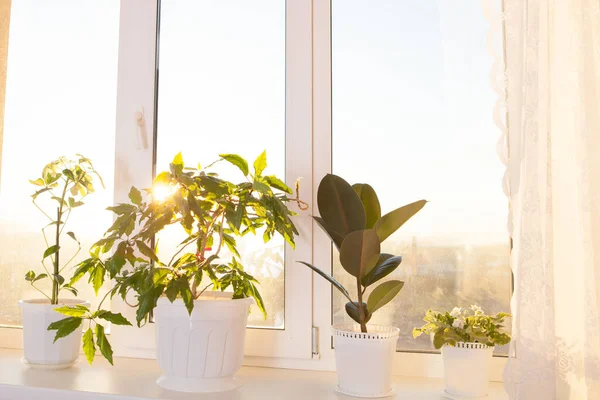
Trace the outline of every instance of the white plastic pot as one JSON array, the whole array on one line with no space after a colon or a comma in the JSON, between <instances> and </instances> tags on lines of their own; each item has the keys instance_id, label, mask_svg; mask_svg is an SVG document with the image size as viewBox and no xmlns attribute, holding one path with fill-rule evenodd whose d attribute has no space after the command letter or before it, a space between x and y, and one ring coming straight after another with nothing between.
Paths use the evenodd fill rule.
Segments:
<instances>
[{"instance_id":1,"label":"white plastic pot","mask_svg":"<svg viewBox=\"0 0 600 400\"><path fill-rule=\"evenodd\" d=\"M231 300L231 295L226 293L213 292L195 301L191 317L182 300L178 299L171 303L167 298L160 298L155 309L156 323L156 337L157 359L163 374L157 381L158 385L166 389L183 392L220 392L234 389L241 385L233 376L242 365L247 320L250 306L254 299L248 298Z\"/></svg>"},{"instance_id":2,"label":"white plastic pot","mask_svg":"<svg viewBox=\"0 0 600 400\"><path fill-rule=\"evenodd\" d=\"M61 338L54 342L56 331L47 331L48 326L52 323L68 317L53 310L61 306L81 304L89 307L90 304L84 301L75 299L61 299L59 305L53 305L46 299L32 299L30 300L20 300L18 304L22 311L22 315L24 350L23 362L33 367L58 369L70 367L78 360L81 342L82 330L77 329L66 337Z\"/></svg>"},{"instance_id":3,"label":"white plastic pot","mask_svg":"<svg viewBox=\"0 0 600 400\"><path fill-rule=\"evenodd\" d=\"M366 398L386 397L393 393L392 382L392 363L397 341L399 334L399 328L373 325L368 326L369 333L361 333L358 325L333 326L333 334L338 382L337 391L347 395Z\"/></svg>"},{"instance_id":4,"label":"white plastic pot","mask_svg":"<svg viewBox=\"0 0 600 400\"><path fill-rule=\"evenodd\" d=\"M444 371L445 387L444 396L451 399L460 400L469 400L484 399L488 398L489 370L494 348L478 343L457 343L455 347L447 345L442 347L442 353L444 365Z\"/></svg>"}]
</instances>

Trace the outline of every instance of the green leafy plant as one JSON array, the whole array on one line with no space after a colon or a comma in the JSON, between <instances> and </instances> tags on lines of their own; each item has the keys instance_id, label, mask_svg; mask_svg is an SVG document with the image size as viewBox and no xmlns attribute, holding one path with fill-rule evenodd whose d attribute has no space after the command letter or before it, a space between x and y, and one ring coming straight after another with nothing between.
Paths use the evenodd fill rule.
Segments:
<instances>
[{"instance_id":1,"label":"green leafy plant","mask_svg":"<svg viewBox=\"0 0 600 400\"><path fill-rule=\"evenodd\" d=\"M289 200L304 205L297 197L288 198L293 192L284 182L273 175L263 175L267 164L265 151L255 160L252 172L247 161L235 154L222 154L217 162L224 161L235 165L246 179L239 184L222 179L210 169L216 162L203 169L186 167L180 153L176 156L170 165L170 169L157 175L152 189L145 191L154 195L152 200L146 202L144 194L133 186L129 193L129 201L109 208L117 217L102 239L92 246L89 258L80 263L71 280L71 285L87 274L97 293L106 281L113 284L95 312L83 307L68 307L56 310L69 317L53 324L48 328L57 330L57 336L76 329L84 319L89 321L89 327L83 337L85 353L89 362L93 361L95 347L99 348L102 354L112 363L112 350L98 321L102 319L121 325L131 325L121 314L112 314L101 308L107 296L119 295L136 310L136 320L138 327L146 323L159 298L165 295L171 302L180 297L191 315L195 301L207 289L224 291L231 287L233 299L252 297L265 317L266 310L257 286L257 279L245 272L235 238L262 230L264 242L270 241L277 232L293 247L294 238L298 233L290 217L296 214L285 205ZM156 235L169 225L180 225L186 236L169 259L161 260L152 245ZM228 248L232 255L230 259L222 259L219 254L223 248ZM132 292L136 304L131 304L127 297Z\"/></svg>"},{"instance_id":2,"label":"green leafy plant","mask_svg":"<svg viewBox=\"0 0 600 400\"><path fill-rule=\"evenodd\" d=\"M360 324L362 332L367 332L367 324L373 313L391 301L402 289L404 282L397 280L390 280L380 284L371 291L366 304L363 300L367 288L389 275L399 266L402 260L401 256L381 252L381 243L397 230L426 204L426 200L420 200L394 210L382 216L380 204L376 192L369 184L356 184L352 186L339 176L328 174L321 181L318 190L317 199L320 217L312 217L328 235L340 253L340 261L344 270L356 279L357 302L352 299L348 290L333 277L307 262L301 262L327 280L349 300L345 307L347 314L355 321Z\"/></svg>"},{"instance_id":3,"label":"green leafy plant","mask_svg":"<svg viewBox=\"0 0 600 400\"><path fill-rule=\"evenodd\" d=\"M78 153L76 161L61 157L49 163L43 168L41 177L29 182L38 188L32 196L32 202L48 220L48 224L41 229L47 247L43 254L41 262L45 272L37 274L32 269L25 274L25 280L29 282L33 288L40 292L53 304L58 304L60 291L66 290L77 296L77 289L70 283L65 283L65 278L61 275L64 269L68 267L81 250L81 245L74 232L70 231L64 233L77 243L77 249L66 262L62 263L61 239L70 216L74 209L84 205L83 199L94 191L94 179L98 179L104 188L102 179L93 166L91 161ZM49 296L35 284L46 279L51 279L51 292ZM46 233L47 229L53 230L50 240ZM46 202L44 206L39 205L41 201Z\"/></svg>"},{"instance_id":4,"label":"green leafy plant","mask_svg":"<svg viewBox=\"0 0 600 400\"><path fill-rule=\"evenodd\" d=\"M511 338L504 330L504 320L512 315L505 313L499 313L495 315L485 315L480 306L473 305L468 308L462 308L456 307L450 312L440 312L428 310L424 318L426 324L419 328L413 329L413 337L416 338L423 334L433 335L433 343L435 348L438 349L445 345L455 346L458 342L475 343L480 343L489 346L504 345L510 342Z\"/></svg>"}]
</instances>

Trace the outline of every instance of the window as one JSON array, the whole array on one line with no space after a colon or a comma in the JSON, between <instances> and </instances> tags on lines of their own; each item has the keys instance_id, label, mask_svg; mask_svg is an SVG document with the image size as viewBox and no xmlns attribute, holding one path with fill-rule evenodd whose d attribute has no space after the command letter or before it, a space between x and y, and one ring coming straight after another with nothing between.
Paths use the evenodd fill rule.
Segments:
<instances>
[{"instance_id":1,"label":"window","mask_svg":"<svg viewBox=\"0 0 600 400\"><path fill-rule=\"evenodd\" d=\"M498 95L489 88L489 71L497 60L489 56L484 39L501 37L491 32L479 3L446 1L276 0L250 2L241 0L133 0L108 2L63 0L48 7L40 0L13 2L0 188L0 230L17 244L0 253L1 284L19 288L0 291L0 325L18 325L17 298L28 295L21 274L38 264L40 220L24 199L31 193L26 179L37 175L49 148L61 153L81 152L96 162L107 183L107 190L96 194L73 228L81 234L85 247L101 235L112 217L99 211L110 204L126 201L130 187L149 188L155 173L166 168L173 156L181 150L187 163L212 163L220 153L238 153L251 160L266 148L271 172L284 177L289 186L301 177L301 197L311 208L295 219L300 234L295 251L281 243L250 239L243 244L247 268L260 279L269 314L266 321L255 311L250 317L246 343L247 362L258 365L330 370L333 364L329 326L346 320L342 301L333 294L329 285L296 261L307 261L338 274L330 242L312 221L319 180L331 171L353 182L368 182L377 190L384 212L423 197L431 202L395 235L386 241L384 248L405 258L396 276L407 282L399 297L372 321L400 326L402 334L398 344L397 364L425 367L395 370L404 374L442 371L439 357L418 353L432 350L427 340L413 341L409 334L427 309L479 303L489 312L509 309L510 282L506 225L507 203L501 189L503 167L494 154L500 133L491 118ZM150 323L141 329L113 327L111 341L117 355L153 357L154 329ZM178 236L167 231L159 237L159 251L169 253ZM134 312L116 297L110 306L131 318ZM485 1L497 15L501 1ZM33 136L37 146L23 147ZM235 174L224 165L223 174Z\"/></svg>"},{"instance_id":2,"label":"window","mask_svg":"<svg viewBox=\"0 0 600 400\"><path fill-rule=\"evenodd\" d=\"M40 229L49 222L33 205L30 197L36 188L27 181L39 177L45 164L61 156L73 157L80 153L91 159L102 176L106 186L87 198L85 207L75 209L67 227L74 232L82 243L82 253L70 263L72 267L86 255L86 250L102 234L113 217L103 209L113 201L114 149L114 132L117 86L119 2L115 0L101 2L25 0L12 2L7 70L4 128L2 143L0 186L0 239L3 249L0 255L0 326L20 326L21 316L17 305L18 299L42 297L23 279L26 271L34 269L39 273L41 256L46 248ZM68 255L76 251L76 244L67 237L63 242L63 249ZM82 285L81 297L94 298L93 290ZM51 204L40 204L45 208Z\"/></svg>"},{"instance_id":3,"label":"window","mask_svg":"<svg viewBox=\"0 0 600 400\"><path fill-rule=\"evenodd\" d=\"M332 171L352 182L370 183L379 195L383 213L423 198L429 201L426 207L383 244L382 251L403 256L403 263L388 279L398 279L407 283L392 303L375 314L370 323L399 326L401 332L398 342L398 351L431 351L429 337L412 338L412 328L422 325L422 319L428 308L440 310L479 303L486 312L494 313L508 310L511 291L511 279L509 261L509 240L506 227L507 201L501 185L504 168L497 155L496 147L500 133L491 116L498 96L488 84L494 60L485 44L490 27L479 3L435 1L405 2L388 1L332 0ZM344 309L346 301L335 291L333 306L334 323L351 322ZM335 253L333 257L336 277L352 287L352 281L343 270ZM506 354L507 348L496 350Z\"/></svg>"},{"instance_id":4,"label":"window","mask_svg":"<svg viewBox=\"0 0 600 400\"><path fill-rule=\"evenodd\" d=\"M187 163L209 163L217 160L220 153L238 153L251 162L263 151L267 150L268 170L282 179L285 175L285 3L281 1L257 2L230 0L216 2L191 0L183 1L162 0L160 18L157 149L157 171L166 170L174 155L181 151ZM247 235L239 243L245 268L261 282L261 292L268 314L266 321L254 305L248 322L253 326L284 328L284 244L282 238L277 237L265 245L261 233L255 236ZM159 249L168 257L175 245L181 241L175 232L180 232L179 226L172 232L165 232L159 239ZM223 163L219 166L223 176L235 180L240 178L238 170Z\"/></svg>"}]
</instances>

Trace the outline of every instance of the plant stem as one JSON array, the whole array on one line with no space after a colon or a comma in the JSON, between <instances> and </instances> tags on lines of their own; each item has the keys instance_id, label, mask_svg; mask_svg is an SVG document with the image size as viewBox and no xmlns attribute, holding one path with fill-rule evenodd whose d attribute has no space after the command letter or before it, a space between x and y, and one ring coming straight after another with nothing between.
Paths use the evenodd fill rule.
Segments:
<instances>
[{"instance_id":1,"label":"plant stem","mask_svg":"<svg viewBox=\"0 0 600 400\"><path fill-rule=\"evenodd\" d=\"M204 236L201 241L200 248L198 248L198 252L200 255L200 260L204 262L205 257L206 245L208 237L212 236L213 232L214 225L221 211L220 206L212 213L212 221L207 221L205 227L206 231ZM199 295L197 292L197 286L201 283L197 281L197 275L195 275L192 285L192 296L195 300Z\"/></svg>"},{"instance_id":2,"label":"plant stem","mask_svg":"<svg viewBox=\"0 0 600 400\"><path fill-rule=\"evenodd\" d=\"M360 279L358 276L357 278L358 303L359 315L361 330L362 333L367 333L367 329L365 319L365 311L363 306L363 302L362 295L363 297L363 292L361 289L361 284Z\"/></svg>"},{"instance_id":3,"label":"plant stem","mask_svg":"<svg viewBox=\"0 0 600 400\"><path fill-rule=\"evenodd\" d=\"M60 240L61 226L63 211L63 206L69 181L69 178L67 178L62 192L61 201L59 206L57 210L56 233L55 240L55 245L57 246L57 250L55 254L54 263L54 275L52 281L52 295L51 304L58 304L59 288L59 283L57 277L60 272L59 264L60 244Z\"/></svg>"}]
</instances>

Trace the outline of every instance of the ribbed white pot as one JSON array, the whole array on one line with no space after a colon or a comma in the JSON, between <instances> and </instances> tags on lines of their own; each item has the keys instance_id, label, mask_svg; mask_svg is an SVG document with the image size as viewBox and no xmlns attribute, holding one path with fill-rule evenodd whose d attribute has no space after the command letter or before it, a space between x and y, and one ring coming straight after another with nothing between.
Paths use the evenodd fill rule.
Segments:
<instances>
[{"instance_id":1,"label":"ribbed white pot","mask_svg":"<svg viewBox=\"0 0 600 400\"><path fill-rule=\"evenodd\" d=\"M444 365L444 369L445 389L444 396L451 399L460 400L471 400L484 399L488 398L489 373L494 347L489 347L483 344L477 343L457 343L455 347L447 345L442 347L442 353Z\"/></svg>"},{"instance_id":2,"label":"ribbed white pot","mask_svg":"<svg viewBox=\"0 0 600 400\"><path fill-rule=\"evenodd\" d=\"M234 389L241 384L235 380L234 375L242 365L247 320L250 306L254 300L250 298L231 300L230 294L214 292L194 302L194 307L191 317L180 298L171 303L167 298L160 298L155 310L156 322L156 341L158 362L163 374L157 381L158 385L169 390L185 392L220 392Z\"/></svg>"},{"instance_id":3,"label":"ribbed white pot","mask_svg":"<svg viewBox=\"0 0 600 400\"><path fill-rule=\"evenodd\" d=\"M81 342L82 330L77 329L66 337L61 338L54 342L56 331L47 331L48 326L52 323L68 317L53 310L66 305L82 304L89 307L89 303L76 299L61 299L59 305L53 305L46 299L32 299L30 300L20 300L18 304L22 311L24 351L23 363L33 367L58 369L70 367L78 360Z\"/></svg>"},{"instance_id":4,"label":"ribbed white pot","mask_svg":"<svg viewBox=\"0 0 600 400\"><path fill-rule=\"evenodd\" d=\"M347 395L366 398L386 397L393 393L392 382L392 363L397 341L399 334L399 329L394 327L372 325L368 326L369 333L361 333L358 325L333 326L333 334L338 382L337 391Z\"/></svg>"}]
</instances>

